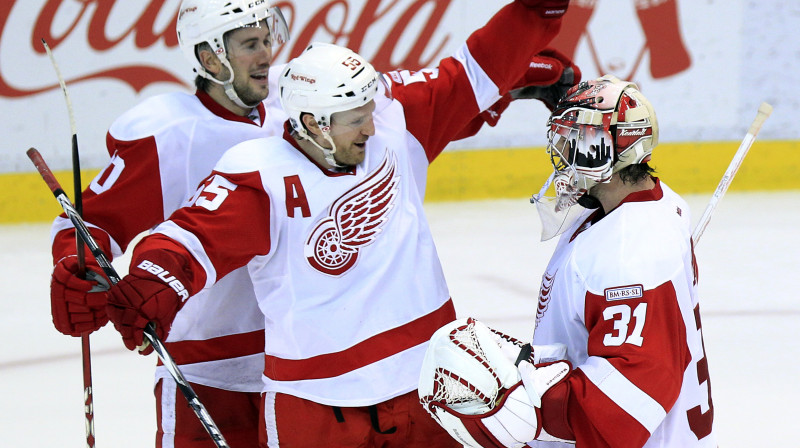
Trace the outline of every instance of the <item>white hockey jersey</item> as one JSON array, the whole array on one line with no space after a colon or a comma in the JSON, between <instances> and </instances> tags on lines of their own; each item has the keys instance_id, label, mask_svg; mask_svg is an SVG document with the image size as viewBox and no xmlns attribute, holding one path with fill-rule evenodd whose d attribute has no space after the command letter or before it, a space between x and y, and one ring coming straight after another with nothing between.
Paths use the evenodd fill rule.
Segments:
<instances>
[{"instance_id":1,"label":"white hockey jersey","mask_svg":"<svg viewBox=\"0 0 800 448\"><path fill-rule=\"evenodd\" d=\"M483 28L475 32L454 57L442 60L437 70L391 73L393 100L377 97L379 104L374 115L376 133L366 143L366 159L349 172L332 172L311 161L287 135L243 143L226 153L190 206L179 210L136 248L139 253L166 248L178 252L192 263L192 291L211 285L233 269L247 264L266 323L266 357L263 390L287 393L328 405L361 406L374 404L416 389L422 358L433 331L456 318L422 206L428 165L478 114L499 99L527 69L531 58L545 46L557 31L561 21L543 18L517 1L501 9Z\"/></svg>"},{"instance_id":2,"label":"white hockey jersey","mask_svg":"<svg viewBox=\"0 0 800 448\"><path fill-rule=\"evenodd\" d=\"M113 257L119 256L136 236L160 223L195 193L197 187L227 149L242 141L279 134L287 117L280 107L277 97L277 81L282 65L271 68L269 97L255 109L251 117L241 117L226 110L201 90L193 95L179 92L160 95L145 100L122 115L111 126L107 135L107 146L111 160L83 194L84 219L106 254ZM188 381L227 390L257 392L261 390L261 373L263 369L264 321L256 303L251 282L245 268L232 272L210 289L202 291L178 313L164 344ZM62 239L74 249L71 222L62 215L53 224L54 252ZM162 365L156 370L156 379L171 377Z\"/></svg>"},{"instance_id":3,"label":"white hockey jersey","mask_svg":"<svg viewBox=\"0 0 800 448\"><path fill-rule=\"evenodd\" d=\"M575 436L579 447L717 447L712 431L713 411L710 382L703 343L696 284L697 274L692 245L689 208L681 198L657 179L655 189L629 195L620 206L598 220L598 212L586 211L572 228L563 233L542 280L533 343L537 344L564 343L568 345L568 359L575 369L565 382L555 387L544 396L543 409L551 408L547 415L562 414L563 420L556 419L559 431L569 427Z\"/></svg>"},{"instance_id":4,"label":"white hockey jersey","mask_svg":"<svg viewBox=\"0 0 800 448\"><path fill-rule=\"evenodd\" d=\"M330 405L357 406L374 404L414 389L424 345L434 330L456 317L422 207L427 161L421 147L406 148L401 106L396 102L374 121L378 132L368 140L366 160L351 172L333 173L315 164L285 138L253 140L236 146L225 155L190 213L178 213L156 230L184 244L204 268L208 285L232 267L247 262L266 322L265 390L287 393ZM191 225L199 206L215 213L200 226Z\"/></svg>"}]
</instances>

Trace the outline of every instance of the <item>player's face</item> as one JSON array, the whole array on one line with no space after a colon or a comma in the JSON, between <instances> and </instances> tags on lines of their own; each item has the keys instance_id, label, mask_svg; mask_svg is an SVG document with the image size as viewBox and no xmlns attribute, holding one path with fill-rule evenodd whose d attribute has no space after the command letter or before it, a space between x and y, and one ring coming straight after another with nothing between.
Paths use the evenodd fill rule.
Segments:
<instances>
[{"instance_id":1,"label":"player's face","mask_svg":"<svg viewBox=\"0 0 800 448\"><path fill-rule=\"evenodd\" d=\"M373 113L375 109L374 100L358 108L332 114L330 135L336 146L335 159L340 165L353 166L362 162L365 157L366 143L369 137L375 134L375 128L373 120Z\"/></svg>"},{"instance_id":2,"label":"player's face","mask_svg":"<svg viewBox=\"0 0 800 448\"><path fill-rule=\"evenodd\" d=\"M268 73L272 58L272 41L269 29L265 21L260 21L257 26L248 26L231 31L226 40L227 46L228 58L234 73L234 88L240 99L246 104L255 105L265 99L269 93L268 78Z\"/></svg>"}]
</instances>

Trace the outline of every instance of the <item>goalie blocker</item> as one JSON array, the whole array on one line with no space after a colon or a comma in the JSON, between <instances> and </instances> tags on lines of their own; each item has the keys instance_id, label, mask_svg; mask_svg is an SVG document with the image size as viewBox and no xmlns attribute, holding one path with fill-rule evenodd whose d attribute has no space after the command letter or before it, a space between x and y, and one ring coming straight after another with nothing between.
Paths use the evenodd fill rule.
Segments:
<instances>
[{"instance_id":1,"label":"goalie blocker","mask_svg":"<svg viewBox=\"0 0 800 448\"><path fill-rule=\"evenodd\" d=\"M433 334L423 362L418 390L421 403L434 419L455 439L466 446L489 448L494 447L519 448L534 440L571 442L550 435L542 428L541 413L541 398L547 391L565 378L572 369L570 363L562 360L566 357L566 346L561 344L531 347L492 329L472 318L463 318L444 326Z\"/></svg>"}]
</instances>

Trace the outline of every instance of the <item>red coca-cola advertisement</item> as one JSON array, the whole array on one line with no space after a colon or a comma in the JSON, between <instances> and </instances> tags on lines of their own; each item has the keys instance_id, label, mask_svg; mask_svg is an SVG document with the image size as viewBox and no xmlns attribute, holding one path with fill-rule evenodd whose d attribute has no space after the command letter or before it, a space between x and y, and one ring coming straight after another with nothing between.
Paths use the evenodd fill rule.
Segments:
<instances>
[{"instance_id":1,"label":"red coca-cola advertisement","mask_svg":"<svg viewBox=\"0 0 800 448\"><path fill-rule=\"evenodd\" d=\"M179 2L175 1L125 2L118 0L47 0L35 8L31 1L23 2L12 0L0 5L0 29L5 47L25 58L42 59L45 55L43 38L54 52L66 59L63 64L70 76L65 80L69 83L85 82L103 78L119 80L137 92L154 83L186 84L188 66L181 61L171 61L172 57L146 58L147 54L168 53L180 58L175 27ZM335 42L349 47L369 57L379 71L399 67L415 69L435 64L455 42L465 40L460 30L451 30L443 24L443 17L451 8L452 0L381 1L330 0L326 2L280 1L272 3L281 9L289 22L292 40L276 51L276 61L285 61L297 55L311 42L317 40ZM3 71L0 75L0 97L14 98L34 95L59 87L53 78L42 85L27 85L31 79L30 75L18 80Z\"/></svg>"},{"instance_id":2,"label":"red coca-cola advertisement","mask_svg":"<svg viewBox=\"0 0 800 448\"><path fill-rule=\"evenodd\" d=\"M0 6L0 33L5 47L29 57L44 57L43 39L57 53L60 47L70 47L71 56L90 54L100 57L103 63L95 65L71 58L63 64L69 67L81 67L67 81L71 83L107 78L121 81L137 92L154 83L185 83L185 75L174 72L182 68L166 58L138 61L137 54L145 55L151 50L176 50L178 45L175 29L178 1L123 2L119 0L45 0L32 16L31 0L25 2L25 14L20 0L10 0ZM287 16L293 39L276 52L276 60L284 61L299 54L311 41L320 40L335 42L368 56L378 70L402 68L414 70L435 64L455 44L462 42L471 29L453 25L452 18L462 5L452 0L385 1L381 0L329 0L325 2L282 1L274 2ZM676 0L635 1L637 18L645 37L635 58L621 75L629 79L635 76L644 54L648 53L650 74L656 79L674 75L690 67L691 59L681 37ZM620 68L620 61L605 61L595 35L588 26L596 7L596 1L576 1L570 8L561 33L552 45L573 58L580 40L585 39L592 56L593 67L584 67L584 71L602 73ZM0 72L0 97L13 98L34 95L57 87L57 82L28 86ZM485 18L494 11L489 6L473 12ZM450 11L450 21L443 20ZM34 17L33 23L23 19Z\"/></svg>"},{"instance_id":3,"label":"red coca-cola advertisement","mask_svg":"<svg viewBox=\"0 0 800 448\"><path fill-rule=\"evenodd\" d=\"M175 27L180 0L7 0L0 5L0 112L10 140L21 148L34 145L54 153L56 167L69 167L67 153L57 142L70 132L56 75L42 43L43 38L50 46L71 94L80 138L90 143L83 156L88 167L101 167L108 157L101 148L105 131L115 117L145 97L176 89L193 90L191 68L179 50ZM727 31L724 25L698 19L711 16L714 6L676 0L572 0L559 34L551 45L577 61L585 80L609 73L637 82L653 102L665 98L668 104L659 106L660 118L669 120L683 104L671 91L679 81L698 88L690 79L719 69L713 63L734 61L721 38L713 41L695 39L704 25L723 38ZM380 71L401 68L413 70L436 65L440 59L449 55L505 3L479 0L280 0L271 3L283 10L292 38L275 52L275 63L282 63L299 54L311 41L332 42L349 47L367 57ZM498 127L486 129L475 137L451 144L453 149L514 147L542 145L539 133L531 135L531 123L544 125L548 113L543 107L512 105ZM17 171L27 167L23 157L0 158L0 172ZM664 127L663 139L670 140L669 127ZM708 66L697 66L698 53ZM702 129L693 133L705 139ZM680 122L685 135L686 122Z\"/></svg>"}]
</instances>

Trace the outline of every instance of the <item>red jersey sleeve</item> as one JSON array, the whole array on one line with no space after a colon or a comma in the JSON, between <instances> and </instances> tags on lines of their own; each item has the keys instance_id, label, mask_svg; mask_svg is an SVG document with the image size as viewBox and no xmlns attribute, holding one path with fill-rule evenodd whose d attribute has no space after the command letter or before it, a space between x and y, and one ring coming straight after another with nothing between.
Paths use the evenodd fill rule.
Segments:
<instances>
[{"instance_id":1,"label":"red jersey sleeve","mask_svg":"<svg viewBox=\"0 0 800 448\"><path fill-rule=\"evenodd\" d=\"M205 274L190 273L191 283L190 291L196 292L223 277L235 269L245 265L255 256L269 254L271 241L270 228L270 198L263 190L260 174L256 172L236 174L224 174L216 171L203 181L190 205L176 210L165 223L156 228L156 233L143 239L135 250L141 254L151 249L165 249L173 251L191 260L189 264L191 270L204 270ZM175 243L164 243L165 238ZM140 262L134 258L131 263Z\"/></svg>"},{"instance_id":2,"label":"red jersey sleeve","mask_svg":"<svg viewBox=\"0 0 800 448\"><path fill-rule=\"evenodd\" d=\"M403 106L408 130L422 145L429 161L435 159L449 142L462 137L476 127L471 122L483 110L488 108L502 97L525 73L533 56L546 47L559 30L562 19L543 18L534 10L525 6L518 0L499 10L485 26L471 34L464 47L455 56L443 59L436 70L428 70L403 78L403 71L389 74L393 81L392 94Z\"/></svg>"},{"instance_id":3,"label":"red jersey sleeve","mask_svg":"<svg viewBox=\"0 0 800 448\"><path fill-rule=\"evenodd\" d=\"M586 292L585 321L588 333L587 363L574 370L565 382L548 391L543 400L543 420L545 428L551 434L575 440L579 446L606 447L641 447L649 438L651 430L672 407L679 396L684 372L692 359L686 339L686 331L673 284L668 282L653 289L644 290L640 298L610 301L603 297Z\"/></svg>"},{"instance_id":4,"label":"red jersey sleeve","mask_svg":"<svg viewBox=\"0 0 800 448\"><path fill-rule=\"evenodd\" d=\"M98 227L90 229L106 254L112 256L109 238L118 244L123 253L128 244L140 233L156 225L164 220L163 204L158 154L154 136L132 141L117 140L108 133L106 139L111 159L108 164L82 193L83 215L85 223ZM61 231L54 237L53 254L56 259L66 255L75 253L74 229L66 229Z\"/></svg>"}]
</instances>

